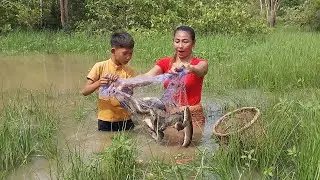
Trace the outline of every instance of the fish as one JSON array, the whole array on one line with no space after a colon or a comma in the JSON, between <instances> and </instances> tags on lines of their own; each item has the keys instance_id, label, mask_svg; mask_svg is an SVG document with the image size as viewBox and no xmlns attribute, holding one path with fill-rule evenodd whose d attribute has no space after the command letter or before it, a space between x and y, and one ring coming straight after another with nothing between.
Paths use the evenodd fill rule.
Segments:
<instances>
[{"instance_id":1,"label":"fish","mask_svg":"<svg viewBox=\"0 0 320 180\"><path fill-rule=\"evenodd\" d=\"M128 94L120 91L114 88L110 88L109 90L119 101L122 106L132 115L139 117L136 119L141 119L147 128L147 130L153 139L154 139L158 142L164 138L164 131L167 127L171 126L179 131L183 130L184 134L184 139L181 147L187 147L192 143L193 129L190 108L187 106L184 107L183 111L180 111L170 114L167 112L165 104L158 98L154 97L146 97L139 100Z\"/></svg>"},{"instance_id":2,"label":"fish","mask_svg":"<svg viewBox=\"0 0 320 180\"><path fill-rule=\"evenodd\" d=\"M192 142L193 130L192 119L190 109L187 105L184 109L184 116L182 126L184 127L183 132L184 130L184 140L182 146L184 147L188 147L191 143Z\"/></svg>"}]
</instances>

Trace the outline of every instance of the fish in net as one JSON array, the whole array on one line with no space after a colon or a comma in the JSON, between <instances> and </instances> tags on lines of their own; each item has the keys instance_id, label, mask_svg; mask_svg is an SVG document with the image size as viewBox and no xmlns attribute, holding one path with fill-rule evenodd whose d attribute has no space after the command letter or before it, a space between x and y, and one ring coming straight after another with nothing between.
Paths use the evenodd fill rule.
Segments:
<instances>
[{"instance_id":1,"label":"fish in net","mask_svg":"<svg viewBox=\"0 0 320 180\"><path fill-rule=\"evenodd\" d=\"M107 98L114 97L118 99L122 106L127 109L127 104L125 97L133 97L131 92L133 88L137 87L141 87L153 84L168 83L167 87L164 92L160 95L159 100L164 104L166 112L170 113L178 111L183 106L187 105L187 97L185 85L185 79L186 75L185 71L182 71L177 74L171 74L167 73L152 77L136 77L125 79L119 79L112 84L108 86L104 86L100 87L99 92L99 96L102 98ZM148 102L142 105L151 108L157 107L157 102L153 103Z\"/></svg>"},{"instance_id":2,"label":"fish in net","mask_svg":"<svg viewBox=\"0 0 320 180\"><path fill-rule=\"evenodd\" d=\"M190 144L193 132L190 111L187 106L187 97L185 84L186 72L183 70L176 74L165 73L154 77L137 77L125 79L120 79L108 86L101 87L99 91L99 97L106 98L115 97L126 110L132 114L130 115L137 117L143 121L148 127L153 138L159 141L164 137L163 131L169 126L172 126L178 130L184 130L185 134L183 146L187 146ZM152 84L160 84L163 83L167 83L167 87L163 93L158 97L143 97L139 99L135 98L130 91L136 87L146 86Z\"/></svg>"}]
</instances>

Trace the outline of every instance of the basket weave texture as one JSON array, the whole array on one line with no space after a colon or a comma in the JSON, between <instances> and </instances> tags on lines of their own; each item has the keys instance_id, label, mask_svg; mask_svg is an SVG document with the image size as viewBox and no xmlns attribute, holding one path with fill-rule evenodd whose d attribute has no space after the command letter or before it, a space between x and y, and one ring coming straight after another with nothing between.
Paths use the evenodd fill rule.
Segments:
<instances>
[{"instance_id":1,"label":"basket weave texture","mask_svg":"<svg viewBox=\"0 0 320 180\"><path fill-rule=\"evenodd\" d=\"M235 133L239 133L244 131L254 124L257 120L261 114L259 109L255 107L243 107L230 112L229 112L220 118L218 120L213 126L213 133L218 136L223 137L228 136Z\"/></svg>"}]
</instances>

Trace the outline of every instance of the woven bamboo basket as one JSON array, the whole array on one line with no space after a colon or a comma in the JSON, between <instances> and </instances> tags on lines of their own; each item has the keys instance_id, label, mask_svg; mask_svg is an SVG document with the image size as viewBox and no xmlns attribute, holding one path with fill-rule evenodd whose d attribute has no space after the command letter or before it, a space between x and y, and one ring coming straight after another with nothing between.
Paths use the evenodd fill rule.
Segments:
<instances>
[{"instance_id":1,"label":"woven bamboo basket","mask_svg":"<svg viewBox=\"0 0 320 180\"><path fill-rule=\"evenodd\" d=\"M257 122L261 114L259 109L255 107L243 107L230 112L229 112L218 119L218 120L213 126L213 132L216 136L220 137L220 145L224 146L227 145L228 137L233 134L240 134L240 139L244 142L250 139L251 140L256 137L261 137L261 136L264 132L263 128L261 124L262 123Z\"/></svg>"}]
</instances>

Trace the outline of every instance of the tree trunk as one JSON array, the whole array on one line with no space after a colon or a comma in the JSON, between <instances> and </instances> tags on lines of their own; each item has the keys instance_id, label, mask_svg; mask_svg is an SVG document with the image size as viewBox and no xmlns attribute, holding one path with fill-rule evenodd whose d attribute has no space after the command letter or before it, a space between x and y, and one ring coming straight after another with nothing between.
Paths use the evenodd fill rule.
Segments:
<instances>
[{"instance_id":1,"label":"tree trunk","mask_svg":"<svg viewBox=\"0 0 320 180\"><path fill-rule=\"evenodd\" d=\"M276 13L279 7L280 0L265 0L266 10L267 20L270 26L270 27L274 28L276 23ZM260 1L261 3L261 0Z\"/></svg>"},{"instance_id":2,"label":"tree trunk","mask_svg":"<svg viewBox=\"0 0 320 180\"><path fill-rule=\"evenodd\" d=\"M274 28L275 27L276 19L276 11L275 10L271 10L269 18L269 21L270 27Z\"/></svg>"},{"instance_id":3,"label":"tree trunk","mask_svg":"<svg viewBox=\"0 0 320 180\"><path fill-rule=\"evenodd\" d=\"M68 17L67 4L67 0L60 0L60 8L61 24L63 29L65 29L67 25L68 21Z\"/></svg>"},{"instance_id":4,"label":"tree trunk","mask_svg":"<svg viewBox=\"0 0 320 180\"><path fill-rule=\"evenodd\" d=\"M65 20L64 13L65 15L64 4L64 0L60 0L60 10L61 24L63 28L65 25Z\"/></svg>"},{"instance_id":5,"label":"tree trunk","mask_svg":"<svg viewBox=\"0 0 320 180\"><path fill-rule=\"evenodd\" d=\"M42 29L43 23L43 1L41 0L39 0L39 4L40 18L40 26Z\"/></svg>"},{"instance_id":6,"label":"tree trunk","mask_svg":"<svg viewBox=\"0 0 320 180\"><path fill-rule=\"evenodd\" d=\"M64 6L65 18L65 22L67 25L69 21L68 14L68 0L64 0Z\"/></svg>"},{"instance_id":7,"label":"tree trunk","mask_svg":"<svg viewBox=\"0 0 320 180\"><path fill-rule=\"evenodd\" d=\"M260 0L260 14L262 17L263 13L263 0Z\"/></svg>"}]
</instances>

